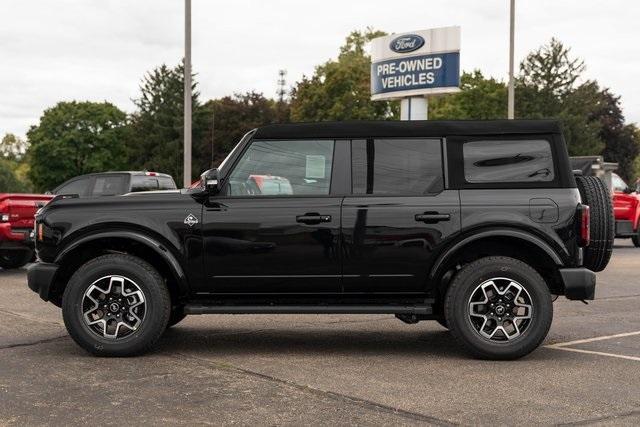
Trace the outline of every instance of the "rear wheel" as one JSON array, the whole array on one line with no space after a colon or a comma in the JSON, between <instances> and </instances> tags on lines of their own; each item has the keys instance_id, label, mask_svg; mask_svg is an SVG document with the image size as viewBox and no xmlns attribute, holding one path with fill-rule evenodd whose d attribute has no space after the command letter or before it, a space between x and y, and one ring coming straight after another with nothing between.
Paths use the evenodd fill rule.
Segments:
<instances>
[{"instance_id":1,"label":"rear wheel","mask_svg":"<svg viewBox=\"0 0 640 427\"><path fill-rule=\"evenodd\" d=\"M12 269L19 268L25 265L31 261L34 255L34 251L29 249L23 250L4 250L0 251L0 267L4 269Z\"/></svg>"},{"instance_id":2,"label":"rear wheel","mask_svg":"<svg viewBox=\"0 0 640 427\"><path fill-rule=\"evenodd\" d=\"M447 292L445 300L445 312L448 327L454 336L474 356L484 359L516 359L529 353L539 346L546 336L551 325L553 310L550 292L541 276L532 268L521 261L506 257L485 257L466 265L456 275Z\"/></svg>"},{"instance_id":3,"label":"rear wheel","mask_svg":"<svg viewBox=\"0 0 640 427\"><path fill-rule=\"evenodd\" d=\"M610 260L615 234L615 223L611 198L609 191L605 184L601 179L591 176L576 176L576 182L584 203L590 206L590 243L584 250L583 265L591 270L596 272L604 270Z\"/></svg>"},{"instance_id":4,"label":"rear wheel","mask_svg":"<svg viewBox=\"0 0 640 427\"><path fill-rule=\"evenodd\" d=\"M128 356L140 354L149 350L165 330L169 320L171 303L169 293L164 282L156 270L146 262L136 257L123 254L112 254L98 257L88 262L78 269L69 282L64 292L62 304L63 318L68 331L74 341L87 351L95 355L104 356Z\"/></svg>"}]
</instances>

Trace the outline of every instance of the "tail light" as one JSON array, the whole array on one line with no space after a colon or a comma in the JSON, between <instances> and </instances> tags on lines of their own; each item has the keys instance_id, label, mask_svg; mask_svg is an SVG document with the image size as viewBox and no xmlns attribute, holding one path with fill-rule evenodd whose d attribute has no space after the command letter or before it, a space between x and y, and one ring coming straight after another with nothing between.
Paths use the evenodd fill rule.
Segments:
<instances>
[{"instance_id":1,"label":"tail light","mask_svg":"<svg viewBox=\"0 0 640 427\"><path fill-rule=\"evenodd\" d=\"M10 217L8 213L0 213L0 222L8 222Z\"/></svg>"},{"instance_id":2,"label":"tail light","mask_svg":"<svg viewBox=\"0 0 640 427\"><path fill-rule=\"evenodd\" d=\"M590 209L588 205L580 205L580 246L585 247L589 245L590 241Z\"/></svg>"}]
</instances>

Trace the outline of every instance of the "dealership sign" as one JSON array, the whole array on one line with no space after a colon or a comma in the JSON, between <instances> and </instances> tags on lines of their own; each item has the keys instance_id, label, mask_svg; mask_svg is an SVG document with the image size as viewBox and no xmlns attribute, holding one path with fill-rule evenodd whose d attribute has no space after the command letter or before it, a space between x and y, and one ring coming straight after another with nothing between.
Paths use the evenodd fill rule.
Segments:
<instances>
[{"instance_id":1,"label":"dealership sign","mask_svg":"<svg viewBox=\"0 0 640 427\"><path fill-rule=\"evenodd\" d=\"M373 100L390 99L424 95L455 92L459 90L460 70L460 27L445 27L377 38L372 41L371 90Z\"/></svg>"}]
</instances>

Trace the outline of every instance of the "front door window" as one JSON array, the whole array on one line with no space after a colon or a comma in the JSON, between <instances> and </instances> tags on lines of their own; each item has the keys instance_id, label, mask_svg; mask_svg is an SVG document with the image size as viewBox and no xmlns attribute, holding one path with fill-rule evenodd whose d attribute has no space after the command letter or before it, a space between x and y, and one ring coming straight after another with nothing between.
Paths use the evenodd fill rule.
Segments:
<instances>
[{"instance_id":1,"label":"front door window","mask_svg":"<svg viewBox=\"0 0 640 427\"><path fill-rule=\"evenodd\" d=\"M330 182L333 159L334 140L285 140L283 141L254 141L241 158L231 174L227 186L227 194L231 196L315 196L328 195L330 191Z\"/></svg>"}]
</instances>

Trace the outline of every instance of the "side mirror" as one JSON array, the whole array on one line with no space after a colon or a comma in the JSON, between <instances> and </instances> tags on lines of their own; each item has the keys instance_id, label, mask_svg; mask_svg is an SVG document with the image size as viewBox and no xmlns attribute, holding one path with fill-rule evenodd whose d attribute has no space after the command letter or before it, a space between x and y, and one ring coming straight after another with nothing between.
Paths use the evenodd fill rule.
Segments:
<instances>
[{"instance_id":1,"label":"side mirror","mask_svg":"<svg viewBox=\"0 0 640 427\"><path fill-rule=\"evenodd\" d=\"M632 189L629 187L625 187L623 191L623 193L628 194L629 194L633 193L633 189Z\"/></svg>"},{"instance_id":2,"label":"side mirror","mask_svg":"<svg viewBox=\"0 0 640 427\"><path fill-rule=\"evenodd\" d=\"M214 195L218 193L220 189L219 184L219 177L217 169L211 169L202 174L201 178L204 186L210 195Z\"/></svg>"},{"instance_id":3,"label":"side mirror","mask_svg":"<svg viewBox=\"0 0 640 427\"><path fill-rule=\"evenodd\" d=\"M200 178L188 188L181 191L195 198L200 199L217 194L219 190L218 172L217 169L211 169L201 174Z\"/></svg>"}]
</instances>

